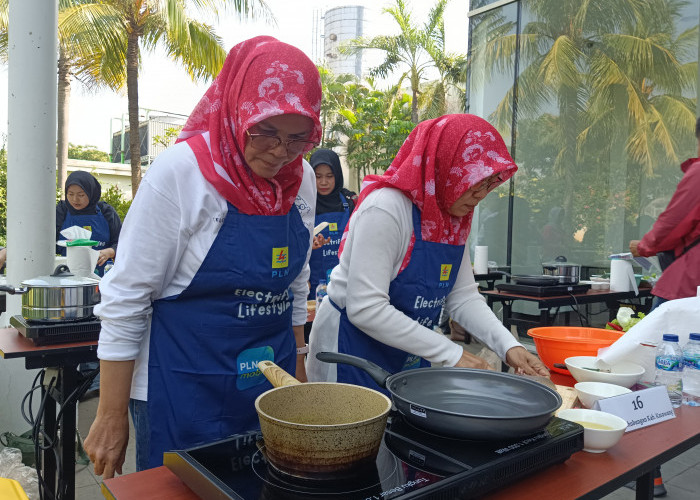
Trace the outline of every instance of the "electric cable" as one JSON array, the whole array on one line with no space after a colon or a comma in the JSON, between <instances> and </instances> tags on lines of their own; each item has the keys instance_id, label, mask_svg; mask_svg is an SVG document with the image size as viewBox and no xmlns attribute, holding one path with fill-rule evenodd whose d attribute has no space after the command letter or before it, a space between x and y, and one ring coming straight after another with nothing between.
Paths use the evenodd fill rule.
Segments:
<instances>
[{"instance_id":1,"label":"electric cable","mask_svg":"<svg viewBox=\"0 0 700 500\"><path fill-rule=\"evenodd\" d=\"M81 383L67 396L60 403L61 407L55 418L55 429L52 436L41 426L44 420L46 404L51 393L58 383L57 377L53 376L49 382L45 385L46 369L41 369L33 381L31 387L22 400L20 409L23 418L31 427L35 458L35 465L39 486L39 494L40 500L63 500L66 496L67 485L63 478L63 462L58 449L59 433L63 434L63 446L75 446L76 436L65 436L62 423L63 413L69 405L77 404L78 400L89 388L95 378L99 373L99 367L87 374ZM49 491L46 481L42 473L42 459L45 452L53 452L56 466L57 482L55 491ZM35 390L45 388L36 416L33 412L33 397Z\"/></svg>"},{"instance_id":2,"label":"electric cable","mask_svg":"<svg viewBox=\"0 0 700 500\"><path fill-rule=\"evenodd\" d=\"M579 321L581 327L590 326L588 320L585 316L581 314L579 305L575 295L573 293L569 292L569 294L572 298L574 300L575 308L573 305L572 308L576 313L578 317ZM584 325L584 324L584 319L586 323L586 325Z\"/></svg>"}]
</instances>

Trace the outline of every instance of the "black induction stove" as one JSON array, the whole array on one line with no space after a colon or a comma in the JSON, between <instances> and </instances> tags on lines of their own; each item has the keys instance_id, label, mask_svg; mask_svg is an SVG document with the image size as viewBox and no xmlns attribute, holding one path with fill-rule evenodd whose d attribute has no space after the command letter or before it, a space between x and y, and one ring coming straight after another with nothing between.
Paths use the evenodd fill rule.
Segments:
<instances>
[{"instance_id":1,"label":"black induction stove","mask_svg":"<svg viewBox=\"0 0 700 500\"><path fill-rule=\"evenodd\" d=\"M480 496L548 466L565 461L575 452L583 449L583 429L580 425L554 417L545 429L535 434L506 441L476 441L448 438L423 431L409 424L399 414L391 414L375 463L353 477L330 481L311 478L290 480L266 462L260 432L255 431L187 450L164 453L164 464L203 499L229 499L242 500L279 499L290 500L313 499L354 500L427 499L466 499Z\"/></svg>"},{"instance_id":2,"label":"black induction stove","mask_svg":"<svg viewBox=\"0 0 700 500\"><path fill-rule=\"evenodd\" d=\"M564 295L584 293L591 288L590 284L565 284L543 285L530 285L514 283L505 283L496 285L496 289L500 291L540 297Z\"/></svg>"},{"instance_id":3,"label":"black induction stove","mask_svg":"<svg viewBox=\"0 0 700 500\"><path fill-rule=\"evenodd\" d=\"M46 323L26 320L22 315L15 315L10 318L10 325L15 328L25 337L30 339L38 346L67 343L78 342L94 341L98 340L101 327L100 319L94 316L74 321L48 322Z\"/></svg>"}]
</instances>

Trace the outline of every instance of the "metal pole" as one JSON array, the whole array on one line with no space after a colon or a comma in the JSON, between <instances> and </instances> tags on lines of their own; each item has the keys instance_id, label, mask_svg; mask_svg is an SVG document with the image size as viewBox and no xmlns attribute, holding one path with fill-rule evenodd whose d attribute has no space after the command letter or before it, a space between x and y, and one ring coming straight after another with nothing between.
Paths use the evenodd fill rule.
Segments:
<instances>
[{"instance_id":1,"label":"metal pole","mask_svg":"<svg viewBox=\"0 0 700 500\"><path fill-rule=\"evenodd\" d=\"M9 283L18 283L25 279L52 272L55 254L56 152L57 114L57 2L49 2L48 9L46 0L12 0L9 9L11 28L9 35L8 108L8 144L7 233L8 248L7 273ZM21 310L21 296L7 296L7 315L18 314Z\"/></svg>"},{"instance_id":2,"label":"metal pole","mask_svg":"<svg viewBox=\"0 0 700 500\"><path fill-rule=\"evenodd\" d=\"M50 273L53 267L55 251L56 147L57 107L57 28L58 10L56 1L36 0L12 0L9 4L9 23L13 28L9 30L8 101L8 114L7 237L8 247L7 270L7 283L17 285L23 280ZM0 421L5 429L18 433L26 430L27 425L22 418L20 408L22 397L29 390L34 373L26 370L20 360L1 360L0 365ZM8 317L21 313L21 296L8 295L4 326Z\"/></svg>"}]
</instances>

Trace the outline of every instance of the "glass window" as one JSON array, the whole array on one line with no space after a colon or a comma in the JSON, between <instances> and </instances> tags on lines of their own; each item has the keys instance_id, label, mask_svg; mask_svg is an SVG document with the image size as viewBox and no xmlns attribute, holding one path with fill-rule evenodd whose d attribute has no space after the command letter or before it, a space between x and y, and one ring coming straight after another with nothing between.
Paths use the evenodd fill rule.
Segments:
<instances>
[{"instance_id":1,"label":"glass window","mask_svg":"<svg viewBox=\"0 0 700 500\"><path fill-rule=\"evenodd\" d=\"M698 87L698 7L696 2L615 0L566 1L556 0L523 0L519 40L516 44L517 12L515 3L470 18L470 51L472 63L468 89L469 111L490 120L508 142L520 170L514 178L512 249L513 273L541 273L540 264L561 255L584 266L582 276L609 268L608 254L627 251L629 241L643 236L666 206L682 174L678 164L696 154L695 124ZM505 264L503 245L507 234L507 188L501 187L481 203L474 225L471 244L489 244L490 259ZM515 141L511 141L514 107L517 111ZM514 87L513 75L519 73Z\"/></svg>"}]
</instances>

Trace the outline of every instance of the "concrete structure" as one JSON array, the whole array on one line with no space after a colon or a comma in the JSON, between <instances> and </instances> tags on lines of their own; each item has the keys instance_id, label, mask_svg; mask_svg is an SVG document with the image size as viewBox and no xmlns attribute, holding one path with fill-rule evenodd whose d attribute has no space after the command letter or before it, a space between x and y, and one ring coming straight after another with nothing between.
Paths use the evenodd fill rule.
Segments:
<instances>
[{"instance_id":1,"label":"concrete structure","mask_svg":"<svg viewBox=\"0 0 700 500\"><path fill-rule=\"evenodd\" d=\"M8 110L7 237L8 245L7 282L15 284L37 276L49 274L53 269L55 250L55 198L56 164L57 102L56 69L58 8L57 3L43 0L24 0L9 2L9 23L12 27L9 33L8 54ZM20 410L22 399L31 387L35 372L26 370L21 360L0 360L0 429L12 431L18 434L25 431L27 427ZM7 296L7 312L3 314L2 326L8 325L7 316L21 313L21 295Z\"/></svg>"},{"instance_id":2,"label":"concrete structure","mask_svg":"<svg viewBox=\"0 0 700 500\"><path fill-rule=\"evenodd\" d=\"M174 143L175 136L168 138L167 134L172 130L179 132L188 117L184 115L152 110L142 110L145 119L139 122L139 133L142 165L149 165L158 154ZM129 149L129 134L128 117L123 116L121 120L121 129L112 133L112 141L110 153L113 163L129 163L131 157ZM154 138L161 138L161 141L155 141Z\"/></svg>"},{"instance_id":3,"label":"concrete structure","mask_svg":"<svg viewBox=\"0 0 700 500\"><path fill-rule=\"evenodd\" d=\"M86 171L94 175L101 184L103 193L109 185L116 185L123 193L125 199L132 199L131 178L131 167L129 163L118 163L94 161L72 159L68 159L67 164L67 170L69 174L75 171ZM142 173L145 173L146 167L142 167Z\"/></svg>"},{"instance_id":4,"label":"concrete structure","mask_svg":"<svg viewBox=\"0 0 700 500\"><path fill-rule=\"evenodd\" d=\"M333 8L326 11L324 17L324 59L326 67L336 75L345 74L353 74L359 78L363 77L363 61L362 54L347 56L340 53L338 49L341 44L355 38L365 36L365 6L352 5Z\"/></svg>"}]
</instances>

